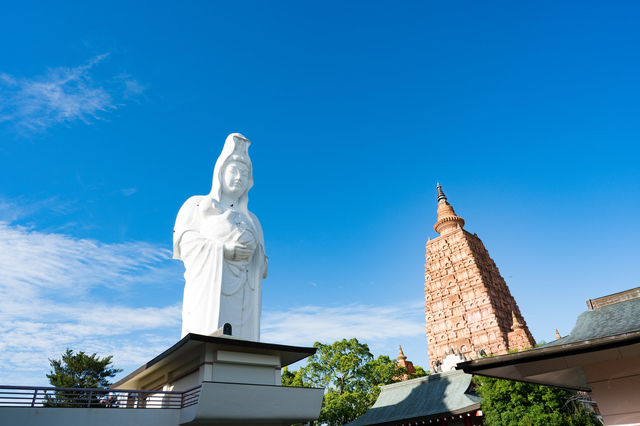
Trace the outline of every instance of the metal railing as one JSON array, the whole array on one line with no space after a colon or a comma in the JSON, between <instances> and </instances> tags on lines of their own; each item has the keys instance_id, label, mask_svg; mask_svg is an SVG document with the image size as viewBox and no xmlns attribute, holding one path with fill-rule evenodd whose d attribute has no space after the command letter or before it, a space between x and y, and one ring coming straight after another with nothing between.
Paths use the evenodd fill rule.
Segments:
<instances>
[{"instance_id":1,"label":"metal railing","mask_svg":"<svg viewBox=\"0 0 640 426\"><path fill-rule=\"evenodd\" d=\"M0 386L0 407L66 407L95 408L131 408L138 409L145 408L178 409L197 404L200 395L201 385L184 391L103 389L41 387L9 386Z\"/></svg>"}]
</instances>

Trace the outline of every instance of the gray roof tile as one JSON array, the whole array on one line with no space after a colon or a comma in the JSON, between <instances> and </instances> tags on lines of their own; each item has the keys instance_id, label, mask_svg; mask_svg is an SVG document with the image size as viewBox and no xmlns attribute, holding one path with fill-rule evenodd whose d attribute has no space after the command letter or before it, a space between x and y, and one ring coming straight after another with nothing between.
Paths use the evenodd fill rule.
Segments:
<instances>
[{"instance_id":1,"label":"gray roof tile","mask_svg":"<svg viewBox=\"0 0 640 426\"><path fill-rule=\"evenodd\" d=\"M474 393L467 392L470 388L472 376L459 371L451 371L425 377L383 386L380 395L372 408L361 417L348 424L348 426L359 426L383 424L412 419L418 419L456 412L467 408L471 411L478 408L473 406L479 403L481 399Z\"/></svg>"},{"instance_id":2,"label":"gray roof tile","mask_svg":"<svg viewBox=\"0 0 640 426\"><path fill-rule=\"evenodd\" d=\"M570 334L562 338L549 343L540 347L549 347L587 341L615 336L640 331L640 298L632 299L600 307L593 310L588 310L582 313L578 316L576 324Z\"/></svg>"}]
</instances>

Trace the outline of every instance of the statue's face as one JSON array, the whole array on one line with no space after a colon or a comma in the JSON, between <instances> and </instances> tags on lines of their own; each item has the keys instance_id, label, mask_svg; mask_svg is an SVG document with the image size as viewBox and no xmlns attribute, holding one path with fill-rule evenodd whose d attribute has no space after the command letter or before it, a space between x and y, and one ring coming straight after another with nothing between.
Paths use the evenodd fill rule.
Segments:
<instances>
[{"instance_id":1,"label":"statue's face","mask_svg":"<svg viewBox=\"0 0 640 426\"><path fill-rule=\"evenodd\" d=\"M223 174L222 191L226 196L237 199L246 191L249 181L249 167L242 163L234 161L228 163Z\"/></svg>"}]
</instances>

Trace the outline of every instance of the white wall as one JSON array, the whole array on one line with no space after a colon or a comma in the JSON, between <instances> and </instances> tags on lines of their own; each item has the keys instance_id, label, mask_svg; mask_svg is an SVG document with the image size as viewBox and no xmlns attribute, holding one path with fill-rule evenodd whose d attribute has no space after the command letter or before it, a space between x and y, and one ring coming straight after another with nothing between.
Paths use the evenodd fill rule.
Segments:
<instances>
[{"instance_id":1,"label":"white wall","mask_svg":"<svg viewBox=\"0 0 640 426\"><path fill-rule=\"evenodd\" d=\"M0 424L10 426L115 426L136 426L143 425L166 426L178 426L180 410L174 409L164 409L160 410L144 409L109 408L34 408L12 407L0 407Z\"/></svg>"},{"instance_id":2,"label":"white wall","mask_svg":"<svg viewBox=\"0 0 640 426\"><path fill-rule=\"evenodd\" d=\"M631 351L633 347L623 347L610 350L619 352L618 359L605 361L584 366L585 373L589 381L594 399L597 403L606 425L627 425L640 423L640 357L625 357L625 351Z\"/></svg>"}]
</instances>

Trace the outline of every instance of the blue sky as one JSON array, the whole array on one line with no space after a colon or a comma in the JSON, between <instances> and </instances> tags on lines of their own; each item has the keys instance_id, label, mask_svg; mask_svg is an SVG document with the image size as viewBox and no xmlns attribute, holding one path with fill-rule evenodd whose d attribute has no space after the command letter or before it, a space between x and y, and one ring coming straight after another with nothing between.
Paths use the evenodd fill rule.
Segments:
<instances>
[{"instance_id":1,"label":"blue sky","mask_svg":"<svg viewBox=\"0 0 640 426\"><path fill-rule=\"evenodd\" d=\"M638 286L640 91L640 51L637 2L354 2L155 2L153 6L114 1L100 6L77 2L13 2L4 6L0 21L0 153L0 384L45 385L50 358L58 357L66 348L113 356L122 377L180 339L183 264L171 259L171 231L179 208L189 196L209 193L214 164L229 133L240 132L250 139L255 183L248 206L261 220L270 262L263 298L262 340L299 346L357 336L377 353L396 357L398 343L415 364L428 366L423 306L425 240L435 237L436 182L440 182L456 212L466 220L466 229L479 235L503 274L537 341L569 333L586 300Z\"/></svg>"}]
</instances>

